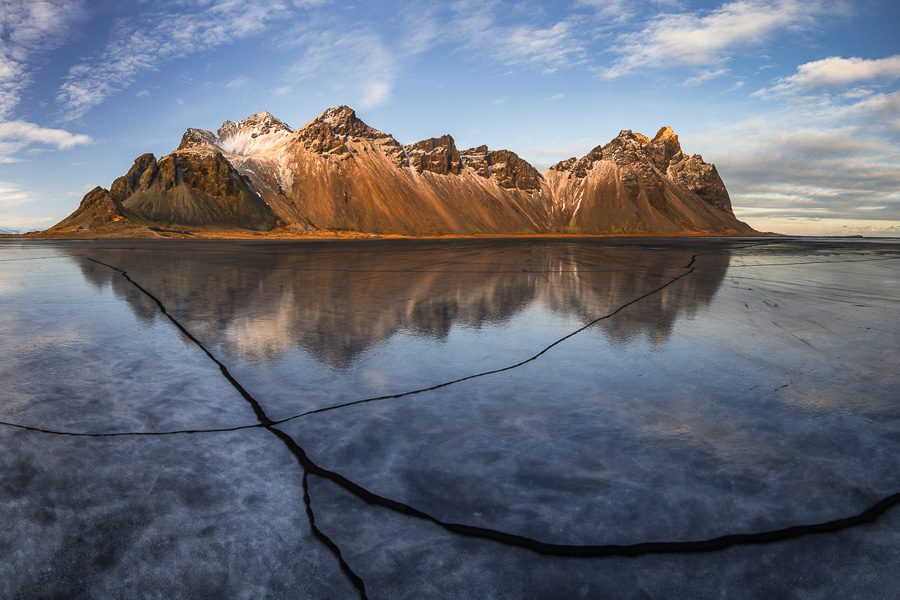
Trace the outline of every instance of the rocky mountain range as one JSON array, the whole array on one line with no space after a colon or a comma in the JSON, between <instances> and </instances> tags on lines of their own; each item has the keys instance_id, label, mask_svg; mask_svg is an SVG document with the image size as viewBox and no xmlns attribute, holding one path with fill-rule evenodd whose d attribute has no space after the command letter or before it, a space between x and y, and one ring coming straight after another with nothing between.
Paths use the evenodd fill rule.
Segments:
<instances>
[{"instance_id":1,"label":"rocky mountain range","mask_svg":"<svg viewBox=\"0 0 900 600\"><path fill-rule=\"evenodd\" d=\"M393 136L367 125L347 105L330 108L297 131L265 111L235 123L227 120L216 132L188 128L175 152L158 159L150 153L139 156L127 173L113 182L109 189L98 187L89 192L71 215L45 233L51 235L152 235L156 232L255 232L285 235L331 232L420 235L652 233L700 233L737 234L754 232L749 226L735 218L728 193L714 165L682 151L677 135L665 126L652 138L627 130L581 157L568 158L542 173L510 150L493 150L483 146L460 150L450 134L402 145Z\"/></svg>"}]
</instances>

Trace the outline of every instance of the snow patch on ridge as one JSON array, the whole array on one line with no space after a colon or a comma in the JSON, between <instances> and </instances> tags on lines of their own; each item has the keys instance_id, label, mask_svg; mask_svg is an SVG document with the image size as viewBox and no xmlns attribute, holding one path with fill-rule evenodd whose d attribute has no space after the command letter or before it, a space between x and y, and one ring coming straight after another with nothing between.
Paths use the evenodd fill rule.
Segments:
<instances>
[{"instance_id":1,"label":"snow patch on ridge","mask_svg":"<svg viewBox=\"0 0 900 600\"><path fill-rule=\"evenodd\" d=\"M291 131L280 131L261 135L251 130L238 130L232 135L219 139L218 146L223 152L241 156L256 156L269 155L291 135Z\"/></svg>"}]
</instances>

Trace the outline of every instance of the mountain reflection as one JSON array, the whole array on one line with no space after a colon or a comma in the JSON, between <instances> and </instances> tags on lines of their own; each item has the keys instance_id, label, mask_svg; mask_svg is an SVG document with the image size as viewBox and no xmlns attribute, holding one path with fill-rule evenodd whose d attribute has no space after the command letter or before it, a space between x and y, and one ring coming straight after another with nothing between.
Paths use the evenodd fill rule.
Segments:
<instances>
[{"instance_id":1,"label":"mountain reflection","mask_svg":"<svg viewBox=\"0 0 900 600\"><path fill-rule=\"evenodd\" d=\"M691 256L690 250L603 246L590 242L552 242L391 243L350 244L145 244L126 249L92 249L91 256L122 269L164 302L170 312L206 343L218 344L229 356L267 362L299 347L333 367L348 366L360 352L403 331L444 339L455 325L476 328L508 321L532 306L585 323L614 310L682 273ZM709 303L723 281L731 255L725 249L704 254L694 274L641 301L639 310L626 310L595 325L616 342L644 336L656 344L665 343L677 319L694 313ZM73 250L86 280L99 287L109 286L142 321L153 321L159 314L154 302L115 271L87 260Z\"/></svg>"}]
</instances>

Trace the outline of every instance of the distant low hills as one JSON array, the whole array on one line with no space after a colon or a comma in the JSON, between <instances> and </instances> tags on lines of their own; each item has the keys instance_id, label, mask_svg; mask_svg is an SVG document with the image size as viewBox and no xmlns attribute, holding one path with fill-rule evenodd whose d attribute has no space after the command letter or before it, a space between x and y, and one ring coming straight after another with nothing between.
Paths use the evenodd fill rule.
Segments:
<instances>
[{"instance_id":1,"label":"distant low hills","mask_svg":"<svg viewBox=\"0 0 900 600\"><path fill-rule=\"evenodd\" d=\"M726 234L754 233L749 226L735 218L728 193L714 165L706 163L700 155L685 155L672 128L664 127L652 138L627 130L581 157L571 157L542 173L512 151L477 147L459 150L450 134L402 146L393 136L367 125L346 105L327 110L297 131L265 111L235 123L227 120L216 132L188 128L175 152L158 159L150 153L137 158L128 173L114 181L109 189L98 187L87 193L77 210L42 235L81 236L154 235L159 232L253 232L286 235L333 232L409 235L701 233Z\"/></svg>"}]
</instances>

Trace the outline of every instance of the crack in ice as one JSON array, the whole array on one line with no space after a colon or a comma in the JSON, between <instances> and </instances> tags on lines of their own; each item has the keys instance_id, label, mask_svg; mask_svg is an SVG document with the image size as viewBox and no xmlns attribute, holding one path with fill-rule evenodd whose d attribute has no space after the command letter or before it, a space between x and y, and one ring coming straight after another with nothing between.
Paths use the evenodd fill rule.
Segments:
<instances>
[{"instance_id":1,"label":"crack in ice","mask_svg":"<svg viewBox=\"0 0 900 600\"><path fill-rule=\"evenodd\" d=\"M311 529L316 538L335 556L344 572L362 598L366 597L365 583L347 563L339 546L317 526L309 488L309 476L314 475L330 481L363 502L431 523L455 534L488 540L548 555L580 558L671 553L677 554L715 551L738 545L765 544L812 534L833 532L873 522L895 505L900 504L900 492L888 496L854 515L822 522L790 526L761 532L733 533L712 538L682 541L655 541L627 544L602 544L580 545L551 543L496 529L446 521L403 502L377 494L337 472L318 465L292 436L276 426L306 416L364 403L399 398L437 389L479 377L511 370L533 361L557 345L601 321L610 318L631 305L659 292L694 272L697 255L684 267L686 271L647 293L594 320L550 344L531 357L503 368L486 371L429 387L393 395L365 399L321 408L278 420L271 419L260 404L231 374L227 367L175 318L169 312L159 299L135 281L123 270L89 257L87 259L116 271L156 303L159 309L184 335L201 349L219 368L222 374L252 408L259 423L216 429L192 429L164 432L138 432L82 433L59 431L0 421L1 425L32 431L57 435L96 437L145 436L225 432L256 428L264 428L277 437L295 457L303 472L304 503ZM827 261L832 262L862 262L858 261Z\"/></svg>"},{"instance_id":2,"label":"crack in ice","mask_svg":"<svg viewBox=\"0 0 900 600\"><path fill-rule=\"evenodd\" d=\"M314 512L308 486L308 473L307 464L312 462L306 458L306 453L294 439L282 431L274 428L273 423L261 405L233 376L225 365L201 342L169 312L161 300L130 277L126 271L89 257L91 261L109 268L117 272L154 302L162 314L168 318L183 334L206 354L209 359L219 367L221 373L232 386L251 407L259 422L259 425L277 437L296 458L303 472L304 503L309 524L314 535L337 559L343 571L354 586L362 599L367 598L364 582L352 569L345 560L338 545L316 525Z\"/></svg>"}]
</instances>

